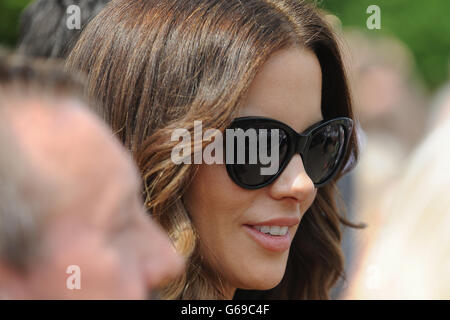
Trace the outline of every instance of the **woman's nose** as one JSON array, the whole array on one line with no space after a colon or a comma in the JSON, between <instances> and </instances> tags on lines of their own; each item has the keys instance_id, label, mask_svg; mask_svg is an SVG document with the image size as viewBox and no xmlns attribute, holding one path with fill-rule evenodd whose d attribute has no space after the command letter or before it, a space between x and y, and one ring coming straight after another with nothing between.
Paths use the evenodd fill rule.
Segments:
<instances>
[{"instance_id":1,"label":"woman's nose","mask_svg":"<svg viewBox=\"0 0 450 320\"><path fill-rule=\"evenodd\" d=\"M313 182L306 172L300 155L296 154L290 161L279 177L270 185L270 193L273 198L279 200L286 198L292 198L300 203L312 197L315 193L315 187Z\"/></svg>"}]
</instances>

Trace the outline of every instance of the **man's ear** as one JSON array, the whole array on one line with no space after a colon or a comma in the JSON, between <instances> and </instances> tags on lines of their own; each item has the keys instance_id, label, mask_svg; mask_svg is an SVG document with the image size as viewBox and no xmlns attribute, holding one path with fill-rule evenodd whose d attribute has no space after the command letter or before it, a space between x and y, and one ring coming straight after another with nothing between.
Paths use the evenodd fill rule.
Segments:
<instances>
[{"instance_id":1,"label":"man's ear","mask_svg":"<svg viewBox=\"0 0 450 320\"><path fill-rule=\"evenodd\" d=\"M25 299L26 297L25 283L19 272L14 269L13 267L1 260L0 261L0 300L6 300Z\"/></svg>"}]
</instances>

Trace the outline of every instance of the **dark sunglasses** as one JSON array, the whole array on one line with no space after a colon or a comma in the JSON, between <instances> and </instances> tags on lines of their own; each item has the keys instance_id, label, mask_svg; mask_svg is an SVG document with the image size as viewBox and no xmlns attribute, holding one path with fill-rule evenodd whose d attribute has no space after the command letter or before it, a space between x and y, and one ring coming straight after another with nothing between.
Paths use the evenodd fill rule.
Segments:
<instances>
[{"instance_id":1,"label":"dark sunglasses","mask_svg":"<svg viewBox=\"0 0 450 320\"><path fill-rule=\"evenodd\" d=\"M234 162L226 164L227 171L231 179L238 185L247 189L256 189L264 187L270 184L281 174L295 154L299 154L303 161L306 172L317 188L326 185L338 172L343 163L353 127L353 119L342 117L322 121L313 125L302 133L298 133L286 124L273 119L261 117L243 117L234 119L228 128L245 130L254 129L258 133L262 129L266 129L268 140L271 136L270 132L274 129L278 129L279 142L277 144L279 148L279 167L274 175L261 175L261 168L270 167L258 160L253 164L249 164L250 153L249 139L245 139L245 162L242 164L237 162L237 144L234 140ZM266 155L271 155L271 142L267 144ZM258 142L257 156L259 159L260 143Z\"/></svg>"}]
</instances>

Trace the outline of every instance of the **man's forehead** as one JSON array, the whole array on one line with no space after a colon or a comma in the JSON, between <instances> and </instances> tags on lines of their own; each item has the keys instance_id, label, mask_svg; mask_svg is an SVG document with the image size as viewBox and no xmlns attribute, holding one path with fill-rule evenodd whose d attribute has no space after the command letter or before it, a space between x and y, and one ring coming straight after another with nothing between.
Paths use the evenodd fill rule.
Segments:
<instances>
[{"instance_id":1,"label":"man's forehead","mask_svg":"<svg viewBox=\"0 0 450 320\"><path fill-rule=\"evenodd\" d=\"M117 140L113 138L110 130L78 101L62 100L60 105L51 107L35 101L19 110L14 110L11 114L12 125L16 135L26 153L37 166L41 170L51 175L58 175L78 182L88 184L100 184L113 183L114 179L120 179L124 185L132 185L138 183L137 172L129 156Z\"/></svg>"},{"instance_id":2,"label":"man's forehead","mask_svg":"<svg viewBox=\"0 0 450 320\"><path fill-rule=\"evenodd\" d=\"M45 143L44 137L51 137L54 139L56 134L62 138L90 124L89 118L81 103L68 100L58 100L30 99L9 102L12 104L17 104L17 106L13 106L6 108L5 113L16 135L21 141L30 139L34 139L38 142Z\"/></svg>"}]
</instances>

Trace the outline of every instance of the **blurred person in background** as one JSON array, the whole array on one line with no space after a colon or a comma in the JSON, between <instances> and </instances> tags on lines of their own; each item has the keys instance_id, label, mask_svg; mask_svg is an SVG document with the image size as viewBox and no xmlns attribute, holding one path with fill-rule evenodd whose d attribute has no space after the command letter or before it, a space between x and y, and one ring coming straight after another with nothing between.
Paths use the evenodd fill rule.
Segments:
<instances>
[{"instance_id":1,"label":"blurred person in background","mask_svg":"<svg viewBox=\"0 0 450 320\"><path fill-rule=\"evenodd\" d=\"M357 267L353 277L349 281L350 286L342 298L353 299L450 299L450 157L450 116L437 123L434 129L413 154L404 171L401 179L384 195L382 203L376 207L382 223L375 224L367 245L359 254Z\"/></svg>"},{"instance_id":2,"label":"blurred person in background","mask_svg":"<svg viewBox=\"0 0 450 320\"><path fill-rule=\"evenodd\" d=\"M370 37L357 30L348 29L344 33L347 44L346 56L356 113L361 125L362 150L360 161L354 173L357 192L355 202L356 211L360 212L359 219L364 220L370 225L370 220L375 217L370 213L373 203L377 203L383 191L398 177L399 169L404 161L420 140L425 131L427 97L423 85L414 72L414 60L408 48L399 39L384 36Z\"/></svg>"},{"instance_id":3,"label":"blurred person in background","mask_svg":"<svg viewBox=\"0 0 450 320\"><path fill-rule=\"evenodd\" d=\"M429 130L437 126L448 118L450 117L450 58L448 64L448 80L437 92L432 100L431 105L431 111L432 113L427 124L427 129Z\"/></svg>"},{"instance_id":4,"label":"blurred person in background","mask_svg":"<svg viewBox=\"0 0 450 320\"><path fill-rule=\"evenodd\" d=\"M18 57L0 57L0 291L1 299L146 299L151 291L182 271L183 261L175 252L167 237L145 212L140 197L140 179L131 158L105 125L87 110L87 102L81 98L83 87L78 77L68 75L55 66L48 63L26 61ZM78 287L70 287L68 279L74 267L78 268Z\"/></svg>"},{"instance_id":5,"label":"blurred person in background","mask_svg":"<svg viewBox=\"0 0 450 320\"><path fill-rule=\"evenodd\" d=\"M404 163L425 131L427 96L421 80L415 73L415 63L410 51L398 38L383 36L372 36L358 30L346 28L342 31L345 41L342 45L350 80L356 116L359 121L358 131L361 143L361 155L358 165L351 176L354 180L353 197L347 205L352 213L351 220L364 223L368 226L363 232L346 228L344 232L344 246L347 258L346 272L350 279L356 262L355 255L372 237L377 225L383 222L376 208L386 190L392 188L399 177ZM340 289L344 289L348 283L346 280ZM335 298L341 295L337 292Z\"/></svg>"},{"instance_id":6,"label":"blurred person in background","mask_svg":"<svg viewBox=\"0 0 450 320\"><path fill-rule=\"evenodd\" d=\"M39 57L43 57L64 58L71 48L76 42L82 31L92 18L96 16L110 0L36 0L27 7L22 14L21 18L20 37L18 51L24 54ZM69 29L66 24L70 15L66 12L71 5L77 5L80 9L80 19L81 29Z\"/></svg>"}]
</instances>

